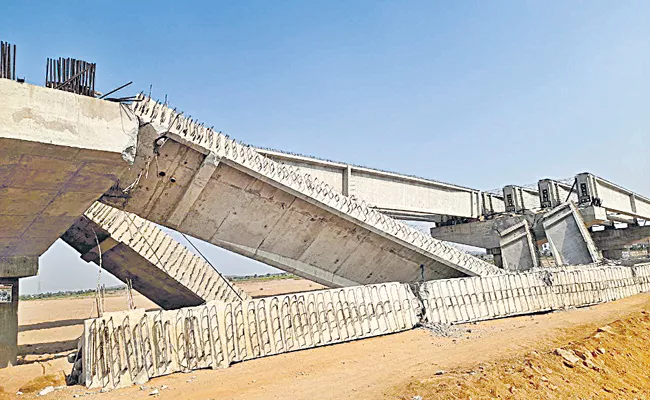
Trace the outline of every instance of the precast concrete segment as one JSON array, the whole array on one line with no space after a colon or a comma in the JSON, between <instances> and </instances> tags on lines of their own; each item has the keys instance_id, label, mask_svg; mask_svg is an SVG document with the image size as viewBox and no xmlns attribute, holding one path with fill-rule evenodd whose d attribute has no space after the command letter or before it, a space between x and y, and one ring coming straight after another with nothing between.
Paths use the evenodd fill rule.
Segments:
<instances>
[{"instance_id":1,"label":"precast concrete segment","mask_svg":"<svg viewBox=\"0 0 650 400\"><path fill-rule=\"evenodd\" d=\"M176 372L205 368L225 368L234 362L412 329L419 324L458 324L591 305L650 291L650 264L640 264L632 267L610 266L581 266L552 268L524 273L436 280L422 283L414 294L408 285L394 283L309 292L230 303L214 302L201 306L171 311L151 311L137 310L105 314L102 318L85 320L82 353L83 362L82 383L89 387L113 388L145 383L151 378Z\"/></svg>"},{"instance_id":2,"label":"precast concrete segment","mask_svg":"<svg viewBox=\"0 0 650 400\"><path fill-rule=\"evenodd\" d=\"M118 104L65 92L2 79L0 83L0 258L31 256L37 257L44 253L89 206L113 185L133 160L138 130L138 121Z\"/></svg>"},{"instance_id":3,"label":"precast concrete segment","mask_svg":"<svg viewBox=\"0 0 650 400\"><path fill-rule=\"evenodd\" d=\"M86 320L84 324L83 349L83 383L88 387L114 388L143 383L152 378L176 372L207 368L224 368L233 363L262 357L403 331L411 329L420 321L420 304L408 285L396 283L383 284L316 291L227 303L210 301L206 305L170 311L151 311L137 310L105 314L100 318Z\"/></svg>"},{"instance_id":4,"label":"precast concrete segment","mask_svg":"<svg viewBox=\"0 0 650 400\"><path fill-rule=\"evenodd\" d=\"M572 186L552 179L543 179L538 181L539 202L542 208L554 208L569 200L577 202L578 198L576 192Z\"/></svg>"},{"instance_id":5,"label":"precast concrete segment","mask_svg":"<svg viewBox=\"0 0 650 400\"><path fill-rule=\"evenodd\" d=\"M646 220L650 220L650 199L646 197L599 177L589 173L576 174L576 179L579 204L581 205L586 204L590 205L601 206L609 211L619 213Z\"/></svg>"},{"instance_id":6,"label":"precast concrete segment","mask_svg":"<svg viewBox=\"0 0 650 400\"><path fill-rule=\"evenodd\" d=\"M536 249L536 245L527 221L523 220L518 224L511 227L501 232L501 236L500 245L503 268L510 271L526 271L538 267L538 259Z\"/></svg>"},{"instance_id":7,"label":"precast concrete segment","mask_svg":"<svg viewBox=\"0 0 650 400\"><path fill-rule=\"evenodd\" d=\"M301 155L296 155L274 150L255 148L257 152L283 164L295 167L327 184L334 190L346 196L353 196L365 200L369 206L398 219L433 221L441 215L468 218L475 218L504 211L503 200L491 194L478 190L428 179L322 159Z\"/></svg>"},{"instance_id":8,"label":"precast concrete segment","mask_svg":"<svg viewBox=\"0 0 650 400\"><path fill-rule=\"evenodd\" d=\"M569 201L544 214L543 225L549 245L555 261L556 265L576 265L594 263L600 261L601 258L584 222L574 203Z\"/></svg>"},{"instance_id":9,"label":"precast concrete segment","mask_svg":"<svg viewBox=\"0 0 650 400\"><path fill-rule=\"evenodd\" d=\"M540 208L539 198L539 194L536 190L519 186L512 185L508 185L503 188L503 192L506 212L514 212L518 213L527 210L534 210Z\"/></svg>"},{"instance_id":10,"label":"precast concrete segment","mask_svg":"<svg viewBox=\"0 0 650 400\"><path fill-rule=\"evenodd\" d=\"M208 301L217 300L228 302L249 298L248 294L228 281L202 258L194 254L152 223L137 216L101 203L95 202L62 237L64 241L81 253L84 260L100 264L100 252L102 267L124 282L131 281L134 289L157 304L164 309L174 309L202 304Z\"/></svg>"},{"instance_id":11,"label":"precast concrete segment","mask_svg":"<svg viewBox=\"0 0 650 400\"><path fill-rule=\"evenodd\" d=\"M610 301L650 291L650 264L640 264L632 267L612 266L585 266L578 268L553 268L530 272L488 277L472 277L432 281L422 284L419 289L419 297L423 302L426 322L433 324L457 324L577 307L581 307Z\"/></svg>"},{"instance_id":12,"label":"precast concrete segment","mask_svg":"<svg viewBox=\"0 0 650 400\"><path fill-rule=\"evenodd\" d=\"M113 190L101 199L157 223L168 226L215 244L230 243L255 251L247 253L277 255L276 259L292 259L340 277L347 281L362 284L392 281L412 282L425 279L501 273L498 268L378 212L364 203L338 193L328 185L291 166L280 164L261 155L253 149L201 125L150 99L143 98L133 108L141 123L140 140L136 158L137 169L121 181L127 190ZM212 159L215 167L209 180L195 178L196 174L205 169ZM335 287L335 282L325 279L316 282ZM180 205L185 199L193 204L189 207ZM295 267L287 265L280 268L288 270ZM169 223L171 214L179 215ZM295 273L303 274L298 268Z\"/></svg>"}]
</instances>

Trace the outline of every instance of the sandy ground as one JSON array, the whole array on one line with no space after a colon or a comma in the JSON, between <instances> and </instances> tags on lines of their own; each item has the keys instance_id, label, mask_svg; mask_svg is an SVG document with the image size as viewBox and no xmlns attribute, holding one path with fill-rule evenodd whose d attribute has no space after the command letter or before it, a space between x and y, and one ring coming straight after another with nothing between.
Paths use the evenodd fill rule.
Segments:
<instances>
[{"instance_id":1,"label":"sandy ground","mask_svg":"<svg viewBox=\"0 0 650 400\"><path fill-rule=\"evenodd\" d=\"M595 330L607 324L622 332L628 326L635 328L619 338L632 338L637 340L607 342L608 353L599 360L621 353L630 362L643 367L645 382L650 390L647 368L643 363L643 356L650 357L650 351L645 340L650 333L650 318L642 312L650 309L650 294L644 294L597 306L552 313L497 320L459 326L454 337L442 338L421 329L375 338L248 361L217 371L206 370L157 378L147 383L143 389L135 387L99 394L79 386L64 388L46 396L53 399L69 399L75 395L90 399L147 398L152 390L158 389L162 399L375 399L379 398L408 399L420 394L424 399L443 398L558 398L575 397L581 391L618 398L627 397L617 387L635 386L626 381L614 379L622 367L602 365L600 372L581 366L570 368L553 352L557 347L577 345L596 348L601 345L592 341ZM70 299L66 300L32 301L21 304L21 327L31 327L20 332L21 351L30 348L37 352L49 343L73 340L82 332L78 320L89 316L92 299ZM27 398L35 396L29 393L19 397L12 394L38 375L69 372L70 367L65 358L56 358L45 362L33 362L0 371L0 386L4 386L7 398ZM260 281L265 295L298 287L313 289L307 281ZM126 303L122 297L108 298L106 309L123 309ZM602 382L585 374L590 373L610 377L610 381ZM145 298L137 297L138 306L153 307ZM538 374L527 365L537 362L534 357L540 357ZM575 379L579 386L571 385L573 374L583 374ZM647 398L638 392L629 398ZM637 321L647 319L647 325Z\"/></svg>"}]
</instances>

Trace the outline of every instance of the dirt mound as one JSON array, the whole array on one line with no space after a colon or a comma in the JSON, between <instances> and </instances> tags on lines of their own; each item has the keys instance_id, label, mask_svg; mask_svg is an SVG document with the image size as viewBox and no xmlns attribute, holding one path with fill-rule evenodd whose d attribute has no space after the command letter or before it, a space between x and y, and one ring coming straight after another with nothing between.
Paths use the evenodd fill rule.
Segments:
<instances>
[{"instance_id":1,"label":"dirt mound","mask_svg":"<svg viewBox=\"0 0 650 400\"><path fill-rule=\"evenodd\" d=\"M26 394L29 393L36 393L49 386L57 387L66 385L65 374L61 371L60 373L54 374L48 374L37 377L31 380L22 386L19 391Z\"/></svg>"},{"instance_id":2,"label":"dirt mound","mask_svg":"<svg viewBox=\"0 0 650 400\"><path fill-rule=\"evenodd\" d=\"M598 329L591 335L550 352L540 353L534 351L529 353L522 359L509 359L479 366L473 371L456 371L408 383L405 387L396 388L396 397L409 400L421 396L424 400L428 399L537 398L599 398L638 399L645 398L650 391L650 349L647 340L650 335L650 316L646 310L636 316L616 321Z\"/></svg>"}]
</instances>

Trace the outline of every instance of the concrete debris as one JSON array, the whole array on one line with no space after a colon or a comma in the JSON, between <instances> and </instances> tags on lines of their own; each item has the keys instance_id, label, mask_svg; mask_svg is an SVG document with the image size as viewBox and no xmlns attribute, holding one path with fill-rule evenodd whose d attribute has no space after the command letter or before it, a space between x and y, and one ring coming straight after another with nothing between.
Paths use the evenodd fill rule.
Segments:
<instances>
[{"instance_id":1,"label":"concrete debris","mask_svg":"<svg viewBox=\"0 0 650 400\"><path fill-rule=\"evenodd\" d=\"M41 390L38 394L40 396L44 396L50 393L54 392L54 390L55 390L53 386L47 386L47 387Z\"/></svg>"},{"instance_id":2,"label":"concrete debris","mask_svg":"<svg viewBox=\"0 0 650 400\"><path fill-rule=\"evenodd\" d=\"M613 330L609 325L606 325L597 329L598 332L603 332L608 333L614 335L616 334Z\"/></svg>"},{"instance_id":3,"label":"concrete debris","mask_svg":"<svg viewBox=\"0 0 650 400\"><path fill-rule=\"evenodd\" d=\"M602 347L600 347L595 350L600 354L604 354L606 353L606 349Z\"/></svg>"},{"instance_id":4,"label":"concrete debris","mask_svg":"<svg viewBox=\"0 0 650 400\"><path fill-rule=\"evenodd\" d=\"M157 389L155 389L149 393L150 396L154 396L159 395L159 390Z\"/></svg>"},{"instance_id":5,"label":"concrete debris","mask_svg":"<svg viewBox=\"0 0 650 400\"><path fill-rule=\"evenodd\" d=\"M435 374L435 375L439 376L444 374L447 372L443 370L438 370L440 371L436 371Z\"/></svg>"},{"instance_id":6,"label":"concrete debris","mask_svg":"<svg viewBox=\"0 0 650 400\"><path fill-rule=\"evenodd\" d=\"M560 348L559 348L555 350L555 353L559 356L563 358L565 365L566 365L572 368L576 366L580 361L580 358L576 356L576 355L572 350L568 350Z\"/></svg>"},{"instance_id":7,"label":"concrete debris","mask_svg":"<svg viewBox=\"0 0 650 400\"><path fill-rule=\"evenodd\" d=\"M423 400L422 396L416 395L417 396L413 396L412 399L413 400Z\"/></svg>"}]
</instances>

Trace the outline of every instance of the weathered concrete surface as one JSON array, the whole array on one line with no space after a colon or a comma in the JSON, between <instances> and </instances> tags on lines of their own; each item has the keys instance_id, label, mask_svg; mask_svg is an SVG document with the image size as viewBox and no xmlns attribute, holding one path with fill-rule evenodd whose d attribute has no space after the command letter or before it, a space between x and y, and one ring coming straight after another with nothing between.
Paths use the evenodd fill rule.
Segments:
<instances>
[{"instance_id":1,"label":"weathered concrete surface","mask_svg":"<svg viewBox=\"0 0 650 400\"><path fill-rule=\"evenodd\" d=\"M199 305L212 300L219 300L227 302L249 298L246 293L233 285L204 260L187 249L152 223L137 216L100 203L96 203L70 227L62 237L64 241L81 253L83 259L99 265L99 254L101 250L102 267L124 282L131 280L133 288L163 308L170 309Z\"/></svg>"},{"instance_id":2,"label":"weathered concrete surface","mask_svg":"<svg viewBox=\"0 0 650 400\"><path fill-rule=\"evenodd\" d=\"M113 185L132 159L137 137L137 120L125 112L118 104L78 95L2 79L0 83L0 258L19 256L39 256L98 198Z\"/></svg>"},{"instance_id":3,"label":"weathered concrete surface","mask_svg":"<svg viewBox=\"0 0 650 400\"><path fill-rule=\"evenodd\" d=\"M18 319L18 300L19 296L18 283L18 278L4 278L0 277L0 368L15 365L17 357Z\"/></svg>"},{"instance_id":4,"label":"weathered concrete surface","mask_svg":"<svg viewBox=\"0 0 650 400\"><path fill-rule=\"evenodd\" d=\"M444 226L430 228L430 233L432 237L442 240L486 249L499 247L501 238L500 232L501 232L519 223L526 218L523 216L503 216L505 217L495 218L490 220L473 222Z\"/></svg>"},{"instance_id":5,"label":"weathered concrete surface","mask_svg":"<svg viewBox=\"0 0 650 400\"><path fill-rule=\"evenodd\" d=\"M627 228L619 229L609 228L601 231L591 232L591 235L598 249L602 250L621 249L626 248L637 242L644 241L650 239L650 226L628 226Z\"/></svg>"},{"instance_id":6,"label":"weathered concrete surface","mask_svg":"<svg viewBox=\"0 0 650 400\"><path fill-rule=\"evenodd\" d=\"M354 196L367 202L369 206L398 219L430 221L438 222L441 216L471 218L475 218L504 211L503 199L482 191L432 180L343 163L319 159L307 156L290 154L273 150L255 149L261 154L281 163L299 168L305 173L327 184L334 190L346 196Z\"/></svg>"},{"instance_id":7,"label":"weathered concrete surface","mask_svg":"<svg viewBox=\"0 0 650 400\"><path fill-rule=\"evenodd\" d=\"M205 368L226 368L232 363L294 351L398 332L411 329L420 321L421 305L408 285L396 283L381 284L276 296L230 303L212 302L202 306L170 311L152 311L138 310L110 313L99 318L86 320L84 326L82 383L89 387L115 388L144 383L152 378L176 372ZM151 351L138 351L151 345Z\"/></svg>"},{"instance_id":8,"label":"weathered concrete surface","mask_svg":"<svg viewBox=\"0 0 650 400\"><path fill-rule=\"evenodd\" d=\"M325 276L337 276L350 283L366 284L391 281L412 282L428 279L500 273L499 269L378 212L359 202L338 193L322 182L312 179L298 170L265 158L254 150L185 118L160 104L145 99L134 107L141 124L136 160L133 170L101 201L121 207L142 217L215 244L228 243L251 250L241 254L260 260L268 254L280 259L299 261L301 267L294 273L328 286L338 286L335 281ZM295 265L277 265L284 270L293 270Z\"/></svg>"},{"instance_id":9,"label":"weathered concrete surface","mask_svg":"<svg viewBox=\"0 0 650 400\"><path fill-rule=\"evenodd\" d=\"M539 193L537 190L514 185L508 185L503 188L503 193L505 205L505 210L508 212L514 212L519 213L525 210L532 210L540 208L540 200Z\"/></svg>"},{"instance_id":10,"label":"weathered concrete surface","mask_svg":"<svg viewBox=\"0 0 650 400\"><path fill-rule=\"evenodd\" d=\"M503 268L510 271L524 271L538 267L538 259L536 249L536 245L532 235L527 221L524 220L519 223L501 232L501 238L500 245Z\"/></svg>"},{"instance_id":11,"label":"weathered concrete surface","mask_svg":"<svg viewBox=\"0 0 650 400\"><path fill-rule=\"evenodd\" d=\"M601 258L580 214L574 204L570 201L551 210L544 215L543 226L554 258L557 265L569 265L590 264L600 261Z\"/></svg>"},{"instance_id":12,"label":"weathered concrete surface","mask_svg":"<svg viewBox=\"0 0 650 400\"><path fill-rule=\"evenodd\" d=\"M576 177L579 204L583 204L601 206L610 211L625 214L632 217L646 220L650 220L650 199L644 196L599 177L589 173L580 173Z\"/></svg>"},{"instance_id":13,"label":"weathered concrete surface","mask_svg":"<svg viewBox=\"0 0 650 400\"><path fill-rule=\"evenodd\" d=\"M27 257L23 256L21 257L17 256L1 259L0 260L0 278L21 278L38 275L38 257L33 256Z\"/></svg>"},{"instance_id":14,"label":"weathered concrete surface","mask_svg":"<svg viewBox=\"0 0 650 400\"><path fill-rule=\"evenodd\" d=\"M540 204L542 208L554 208L569 200L576 202L579 200L574 187L565 183L550 179L543 179L538 181L538 188L540 200Z\"/></svg>"}]
</instances>

